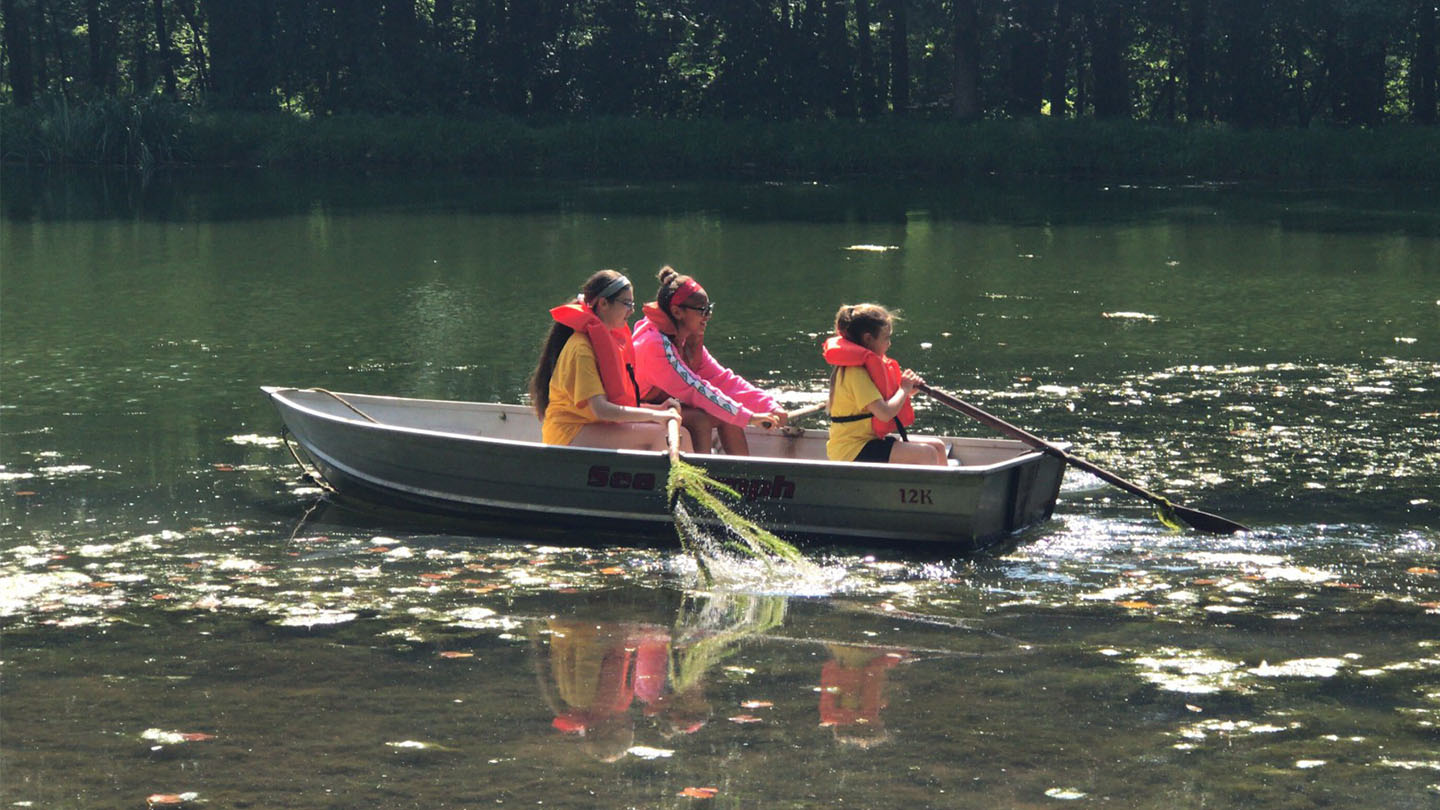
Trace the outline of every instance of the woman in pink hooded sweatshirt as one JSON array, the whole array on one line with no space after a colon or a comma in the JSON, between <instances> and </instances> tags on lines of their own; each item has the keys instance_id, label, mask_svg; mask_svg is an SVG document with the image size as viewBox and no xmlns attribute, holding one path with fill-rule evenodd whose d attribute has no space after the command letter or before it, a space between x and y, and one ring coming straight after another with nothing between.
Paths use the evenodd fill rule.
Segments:
<instances>
[{"instance_id":1,"label":"woman in pink hooded sweatshirt","mask_svg":"<svg viewBox=\"0 0 1440 810\"><path fill-rule=\"evenodd\" d=\"M661 402L670 396L682 402L682 423L691 436L696 453L711 453L714 433L718 430L723 451L730 455L748 455L748 445L743 430L746 425L769 427L784 425L787 416L773 398L716 361L704 347L702 338L714 308L704 289L694 279L667 266L658 271L659 287L656 300L643 306L644 318L634 327L635 377L643 401Z\"/></svg>"}]
</instances>

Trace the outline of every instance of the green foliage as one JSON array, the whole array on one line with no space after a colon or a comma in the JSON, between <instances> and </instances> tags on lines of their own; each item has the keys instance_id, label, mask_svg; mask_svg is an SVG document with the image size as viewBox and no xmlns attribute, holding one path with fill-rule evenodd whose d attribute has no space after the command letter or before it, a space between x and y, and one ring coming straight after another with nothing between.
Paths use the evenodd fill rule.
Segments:
<instances>
[{"instance_id":1,"label":"green foliage","mask_svg":"<svg viewBox=\"0 0 1440 810\"><path fill-rule=\"evenodd\" d=\"M783 121L898 118L1029 118L1042 113L1243 126L1375 125L1389 121L1434 122L1436 115L1436 6L1411 0L1195 0L1074 2L1070 0L561 0L438 2L390 0L49 0L6 3L1 98L23 106L52 95L73 103L102 98L162 96L216 109L296 112L317 117L354 114L461 117L496 113L534 120L597 116Z\"/></svg>"},{"instance_id":2,"label":"green foliage","mask_svg":"<svg viewBox=\"0 0 1440 810\"><path fill-rule=\"evenodd\" d=\"M718 521L725 528L719 538L720 548L766 562L799 562L804 558L796 548L767 530L754 521L739 514L726 501L737 501L741 497L736 490L712 478L701 468L678 459L673 459L667 481L667 496L672 504L685 497L702 511L708 520ZM692 521L683 519L677 514L676 526L682 545L694 558L707 581L712 577L707 560L712 548Z\"/></svg>"},{"instance_id":3,"label":"green foliage","mask_svg":"<svg viewBox=\"0 0 1440 810\"><path fill-rule=\"evenodd\" d=\"M608 118L530 124L512 117L377 116L361 114L309 117L286 113L212 112L172 103L105 101L81 107L58 100L25 108L0 106L5 161L48 164L121 165L141 168L176 164L354 168L385 166L452 169L483 176L652 179L730 179L738 177L813 180L882 175L944 182L991 175L1169 181L1186 180L1316 184L1440 183L1440 129L1416 126L1247 130L1221 125L1184 126L1130 121L1058 120L1045 117L965 123L911 119L792 122Z\"/></svg>"}]
</instances>

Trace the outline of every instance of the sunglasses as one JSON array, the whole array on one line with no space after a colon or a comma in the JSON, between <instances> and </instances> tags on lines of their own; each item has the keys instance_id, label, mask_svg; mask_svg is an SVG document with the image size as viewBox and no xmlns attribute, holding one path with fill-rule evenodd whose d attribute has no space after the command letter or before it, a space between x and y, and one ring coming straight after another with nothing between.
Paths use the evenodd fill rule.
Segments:
<instances>
[{"instance_id":1,"label":"sunglasses","mask_svg":"<svg viewBox=\"0 0 1440 810\"><path fill-rule=\"evenodd\" d=\"M714 306L713 302L703 306L699 306L682 304L678 305L682 308L700 312L706 316L711 316L714 310Z\"/></svg>"}]
</instances>

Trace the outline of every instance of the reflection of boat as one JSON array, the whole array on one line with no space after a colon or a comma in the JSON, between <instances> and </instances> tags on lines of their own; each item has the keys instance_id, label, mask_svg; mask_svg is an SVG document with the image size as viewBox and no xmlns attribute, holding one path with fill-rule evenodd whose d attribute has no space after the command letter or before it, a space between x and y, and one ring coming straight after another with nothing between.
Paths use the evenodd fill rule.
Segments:
<instances>
[{"instance_id":1,"label":"reflection of boat","mask_svg":"<svg viewBox=\"0 0 1440 810\"><path fill-rule=\"evenodd\" d=\"M340 494L456 517L502 517L599 529L670 531L672 517L664 494L668 462L664 453L550 446L539 443L539 425L531 410L525 406L396 398L266 386L286 425L326 482ZM1051 516L1063 472L1063 462L1011 440L945 437L956 465L946 468L880 464L834 463L825 459L826 431L791 428L781 431L750 430L751 457L693 456L713 477L740 490L747 514L786 534L942 543L960 553L985 549Z\"/></svg>"}]
</instances>

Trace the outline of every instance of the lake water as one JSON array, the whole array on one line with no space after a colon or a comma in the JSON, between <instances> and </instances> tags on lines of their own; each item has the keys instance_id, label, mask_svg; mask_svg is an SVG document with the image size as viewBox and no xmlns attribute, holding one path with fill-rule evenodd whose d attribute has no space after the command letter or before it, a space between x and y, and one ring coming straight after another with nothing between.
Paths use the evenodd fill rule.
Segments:
<instances>
[{"instance_id":1,"label":"lake water","mask_svg":"<svg viewBox=\"0 0 1440 810\"><path fill-rule=\"evenodd\" d=\"M280 172L193 173L169 178L8 171L0 188L0 670L0 794L6 807L99 808L177 801L210 808L659 807L1437 807L1440 795L1440 196L1418 191L1277 192L1213 186L774 184L641 186L492 183L450 176L298 177ZM1016 552L992 561L842 545L806 547L819 571L769 573L731 562L711 589L677 550L508 531L477 537L330 504L297 473L261 384L440 398L518 401L551 307L599 267L624 268L647 299L661 263L698 275L718 305L707 343L722 361L796 405L822 397L827 378L816 347L840 303L873 299L904 311L891 354L943 387L1175 500L1252 525L1251 533L1221 538L1165 529L1142 502L1072 471L1053 519L1026 534ZM987 435L979 426L924 403L920 422L941 432Z\"/></svg>"}]
</instances>

